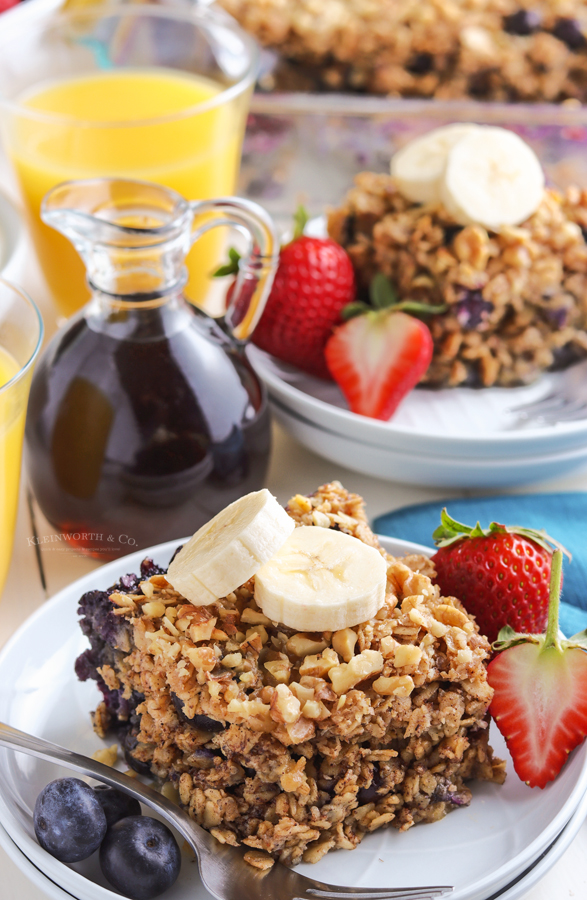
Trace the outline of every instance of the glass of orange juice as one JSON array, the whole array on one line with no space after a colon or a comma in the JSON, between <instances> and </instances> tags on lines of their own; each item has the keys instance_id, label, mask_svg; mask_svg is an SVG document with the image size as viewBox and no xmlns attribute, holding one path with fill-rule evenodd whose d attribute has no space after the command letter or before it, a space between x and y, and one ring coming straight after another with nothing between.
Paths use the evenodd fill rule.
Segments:
<instances>
[{"instance_id":1,"label":"glass of orange juice","mask_svg":"<svg viewBox=\"0 0 587 900\"><path fill-rule=\"evenodd\" d=\"M69 316L89 299L83 263L67 240L39 220L41 200L51 187L66 180L100 176L130 177L161 183L190 200L216 198L234 193L249 100L257 69L258 55L256 44L224 13L196 4L185 9L142 4L92 7L67 10L47 9L47 4L24 4L3 15L0 36L0 117L5 145L17 178L40 263L61 313ZM192 302L203 303L210 285L209 276L223 254L223 236L216 230L196 244L187 259L190 279L185 293Z\"/></svg>"},{"instance_id":2,"label":"glass of orange juice","mask_svg":"<svg viewBox=\"0 0 587 900\"><path fill-rule=\"evenodd\" d=\"M43 326L40 314L36 306L24 292L0 278L0 595L3 588L11 556L18 501L20 473L25 416L33 366L42 341Z\"/></svg>"}]
</instances>

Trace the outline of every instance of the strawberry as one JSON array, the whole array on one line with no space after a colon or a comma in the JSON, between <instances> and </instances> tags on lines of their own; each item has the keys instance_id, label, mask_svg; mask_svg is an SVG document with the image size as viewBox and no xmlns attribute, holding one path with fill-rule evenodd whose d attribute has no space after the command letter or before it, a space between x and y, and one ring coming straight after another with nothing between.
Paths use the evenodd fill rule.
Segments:
<instances>
[{"instance_id":1,"label":"strawberry","mask_svg":"<svg viewBox=\"0 0 587 900\"><path fill-rule=\"evenodd\" d=\"M377 273L372 280L369 289L369 303L362 300L354 301L343 309L341 315L346 322L337 328L326 344L325 355L328 368L344 394L352 411L369 417L388 420L403 398L419 381L431 362L433 351L433 341L427 326L418 319L406 314L411 313L415 316L436 314L444 311L446 306L434 306L407 298L400 301L396 289L383 273Z\"/></svg>"},{"instance_id":2,"label":"strawberry","mask_svg":"<svg viewBox=\"0 0 587 900\"><path fill-rule=\"evenodd\" d=\"M494 522L485 530L478 524L473 528L451 519L445 508L441 514L441 525L435 530L433 537L439 549L432 558L437 572L435 580L444 595L458 597L470 613L475 616L481 632L485 634L490 642L495 641L501 627L508 625L525 632L541 632L547 623L551 561L554 547L564 548L543 531L537 531L516 526L504 526Z\"/></svg>"},{"instance_id":3,"label":"strawberry","mask_svg":"<svg viewBox=\"0 0 587 900\"><path fill-rule=\"evenodd\" d=\"M556 550L552 559L547 629L545 634L518 634L508 627L501 630L494 649L502 651L488 665L487 678L495 693L489 710L505 739L517 773L529 786L542 788L557 776L571 752L587 736L587 630L567 640L559 639L558 614L562 569L562 551Z\"/></svg>"},{"instance_id":4,"label":"strawberry","mask_svg":"<svg viewBox=\"0 0 587 900\"><path fill-rule=\"evenodd\" d=\"M328 368L344 394L351 410L362 415L384 420L389 419L407 392L415 386L429 366L433 351L433 341L429 330L424 323L401 311L389 310L370 311L351 319L337 328L326 344L325 355Z\"/></svg>"},{"instance_id":5,"label":"strawberry","mask_svg":"<svg viewBox=\"0 0 587 900\"><path fill-rule=\"evenodd\" d=\"M279 264L266 306L252 336L253 343L282 360L318 377L330 380L331 376L324 360L324 347L334 325L341 321L341 310L353 300L355 295L355 277L351 261L345 250L333 240L306 236L302 233L308 217L300 206L295 217L296 224L293 239L281 248ZM235 273L239 255L233 250L230 255L233 263L218 270L217 275Z\"/></svg>"}]
</instances>

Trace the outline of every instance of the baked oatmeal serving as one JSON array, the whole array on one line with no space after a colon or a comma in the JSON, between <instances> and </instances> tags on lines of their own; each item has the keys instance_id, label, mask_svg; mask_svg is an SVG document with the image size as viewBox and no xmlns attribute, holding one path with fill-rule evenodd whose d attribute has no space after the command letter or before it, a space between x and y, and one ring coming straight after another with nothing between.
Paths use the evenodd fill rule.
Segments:
<instances>
[{"instance_id":1,"label":"baked oatmeal serving","mask_svg":"<svg viewBox=\"0 0 587 900\"><path fill-rule=\"evenodd\" d=\"M89 591L80 600L81 627L91 644L75 663L80 680L95 679L103 697L92 719L99 736L115 731L131 768L156 779L167 794L175 792L192 817L222 842L247 845L247 860L263 869L277 859L284 863L316 862L332 848L354 849L365 835L388 824L402 832L421 822L434 822L471 801L470 780L482 779L502 784L506 765L494 757L488 743L488 708L493 694L485 675L490 646L457 598L440 596L431 561L421 556L391 557L382 549L367 523L361 499L336 482L320 487L312 496L293 496L284 511L266 490L240 499L190 540L165 571L146 558L139 575L127 574L107 591ZM236 574L241 583L227 590Z\"/></svg>"},{"instance_id":2,"label":"baked oatmeal serving","mask_svg":"<svg viewBox=\"0 0 587 900\"><path fill-rule=\"evenodd\" d=\"M584 102L587 98L587 10L581 0L483 0L220 0L221 5L265 46L276 50L282 60L266 86L280 89L361 91L400 97L472 98L485 100L514 101Z\"/></svg>"},{"instance_id":3,"label":"baked oatmeal serving","mask_svg":"<svg viewBox=\"0 0 587 900\"><path fill-rule=\"evenodd\" d=\"M434 342L432 362L419 383L435 387L470 386L474 387L509 386L530 383L548 369L563 368L587 356L587 191L576 186L563 191L545 185L540 164L532 150L516 135L506 129L457 123L428 133L408 144L392 157L391 175L361 172L339 207L328 218L328 233L348 251L356 271L359 299L367 299L374 274L381 273L391 281L400 301L412 300L432 309L424 318Z\"/></svg>"}]
</instances>

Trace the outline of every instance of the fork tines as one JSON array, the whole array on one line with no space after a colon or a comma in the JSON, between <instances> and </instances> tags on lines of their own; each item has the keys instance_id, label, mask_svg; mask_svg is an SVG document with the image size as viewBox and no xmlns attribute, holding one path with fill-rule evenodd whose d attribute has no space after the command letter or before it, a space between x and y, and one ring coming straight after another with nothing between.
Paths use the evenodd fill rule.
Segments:
<instances>
[{"instance_id":1,"label":"fork tines","mask_svg":"<svg viewBox=\"0 0 587 900\"><path fill-rule=\"evenodd\" d=\"M451 886L422 886L410 888L369 889L328 886L328 889L310 888L305 893L312 898L319 898L319 900L431 900L444 894L450 893L455 889Z\"/></svg>"}]
</instances>

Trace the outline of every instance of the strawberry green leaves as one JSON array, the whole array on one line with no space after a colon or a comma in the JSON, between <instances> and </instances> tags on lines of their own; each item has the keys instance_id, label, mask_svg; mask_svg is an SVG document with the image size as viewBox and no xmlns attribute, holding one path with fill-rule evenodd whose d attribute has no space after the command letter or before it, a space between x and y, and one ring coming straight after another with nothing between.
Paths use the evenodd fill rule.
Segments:
<instances>
[{"instance_id":1,"label":"strawberry green leaves","mask_svg":"<svg viewBox=\"0 0 587 900\"><path fill-rule=\"evenodd\" d=\"M562 550L571 560L571 555L561 543L548 535L544 529L538 530L517 526L505 526L495 522L490 523L489 528L483 529L478 521L474 527L463 524L452 518L445 507L441 513L441 523L435 530L432 536L437 547L446 547L466 537L468 538L487 537L498 534L516 534L531 540L548 551L552 553L555 548Z\"/></svg>"},{"instance_id":2,"label":"strawberry green leaves","mask_svg":"<svg viewBox=\"0 0 587 900\"><path fill-rule=\"evenodd\" d=\"M495 693L489 710L507 743L517 775L530 786L544 787L557 776L572 750L587 737L587 642L587 634L582 632L568 640L559 638L558 616L562 575L562 550L555 550L552 559L547 629L543 635L515 633L511 628L503 628L493 648L502 651L488 665L488 681Z\"/></svg>"},{"instance_id":3,"label":"strawberry green leaves","mask_svg":"<svg viewBox=\"0 0 587 900\"><path fill-rule=\"evenodd\" d=\"M354 301L348 304L341 312L341 317L345 321L372 311L388 310L401 311L417 316L425 316L443 313L447 310L447 305L433 305L410 299L400 300L396 287L383 273L379 272L372 277L369 289L369 303L362 301Z\"/></svg>"},{"instance_id":4,"label":"strawberry green leaves","mask_svg":"<svg viewBox=\"0 0 587 900\"><path fill-rule=\"evenodd\" d=\"M228 262L219 267L212 273L212 277L222 277L230 275L237 275L238 273L241 256L235 248L231 247L228 251L228 255L229 259Z\"/></svg>"}]
</instances>

